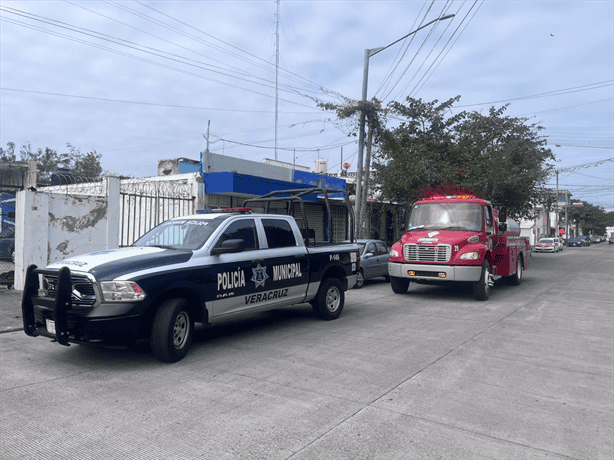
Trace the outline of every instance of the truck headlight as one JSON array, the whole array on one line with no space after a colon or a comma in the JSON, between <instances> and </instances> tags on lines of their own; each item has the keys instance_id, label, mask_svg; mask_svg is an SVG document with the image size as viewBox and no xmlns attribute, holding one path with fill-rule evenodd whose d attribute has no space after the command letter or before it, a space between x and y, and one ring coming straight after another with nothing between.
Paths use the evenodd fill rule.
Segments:
<instances>
[{"instance_id":1,"label":"truck headlight","mask_svg":"<svg viewBox=\"0 0 614 460\"><path fill-rule=\"evenodd\" d=\"M137 283L130 281L113 281L109 282L100 282L104 301L111 302L119 302L138 301L143 300L146 296L145 292L141 289Z\"/></svg>"},{"instance_id":2,"label":"truck headlight","mask_svg":"<svg viewBox=\"0 0 614 460\"><path fill-rule=\"evenodd\" d=\"M479 258L479 253L477 252L469 252L461 255L460 258L462 260L475 260Z\"/></svg>"},{"instance_id":3,"label":"truck headlight","mask_svg":"<svg viewBox=\"0 0 614 460\"><path fill-rule=\"evenodd\" d=\"M395 258L399 256L397 251L393 249L391 249L389 253L389 257L395 257Z\"/></svg>"}]
</instances>

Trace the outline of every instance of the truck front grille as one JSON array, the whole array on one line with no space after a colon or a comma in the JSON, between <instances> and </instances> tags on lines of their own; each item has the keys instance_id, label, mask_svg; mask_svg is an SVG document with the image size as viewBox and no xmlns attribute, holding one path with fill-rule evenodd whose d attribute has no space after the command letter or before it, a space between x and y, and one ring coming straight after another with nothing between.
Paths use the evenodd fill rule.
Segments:
<instances>
[{"instance_id":1,"label":"truck front grille","mask_svg":"<svg viewBox=\"0 0 614 460\"><path fill-rule=\"evenodd\" d=\"M430 262L449 262L451 255L451 245L444 244L430 245L419 245L412 243L403 245L404 258L409 261Z\"/></svg>"},{"instance_id":2,"label":"truck front grille","mask_svg":"<svg viewBox=\"0 0 614 460\"><path fill-rule=\"evenodd\" d=\"M88 278L71 275L71 302L73 306L84 307L92 307L96 301L96 293L93 285ZM43 274L43 289L45 296L55 298L57 290L58 275Z\"/></svg>"}]
</instances>

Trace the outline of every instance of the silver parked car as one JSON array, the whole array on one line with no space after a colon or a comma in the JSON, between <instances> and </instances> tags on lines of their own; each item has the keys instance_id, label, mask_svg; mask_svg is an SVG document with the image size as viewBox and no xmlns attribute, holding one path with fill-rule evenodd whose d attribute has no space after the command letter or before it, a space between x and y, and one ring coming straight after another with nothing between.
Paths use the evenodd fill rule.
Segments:
<instances>
[{"instance_id":1,"label":"silver parked car","mask_svg":"<svg viewBox=\"0 0 614 460\"><path fill-rule=\"evenodd\" d=\"M360 254L360 268L354 289L358 289L363 286L365 279L369 279L377 277L385 277L386 281L389 282L388 267L388 262L389 248L383 241L371 239L360 239L356 241L359 245L361 249Z\"/></svg>"}]
</instances>

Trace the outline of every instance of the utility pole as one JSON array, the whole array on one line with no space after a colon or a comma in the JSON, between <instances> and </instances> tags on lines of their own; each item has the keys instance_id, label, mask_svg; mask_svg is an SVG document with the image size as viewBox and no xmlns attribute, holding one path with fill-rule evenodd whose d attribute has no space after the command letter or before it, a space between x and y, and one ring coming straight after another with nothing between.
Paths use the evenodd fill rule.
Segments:
<instances>
[{"instance_id":1,"label":"utility pole","mask_svg":"<svg viewBox=\"0 0 614 460\"><path fill-rule=\"evenodd\" d=\"M357 228L357 234L359 238L365 237L364 230L363 215L367 209L363 209L362 203L364 202L363 195L366 195L368 189L366 185L368 178L364 178L365 185L363 188L363 162L364 142L365 114L364 104L367 100L367 90L368 78L369 58L428 26L438 21L450 19L456 15L452 14L437 18L418 28L386 46L382 47L364 50L363 76L362 89L362 97L363 107L361 111L359 129L359 138L356 188L355 209L355 216Z\"/></svg>"},{"instance_id":2,"label":"utility pole","mask_svg":"<svg viewBox=\"0 0 614 460\"><path fill-rule=\"evenodd\" d=\"M279 27L280 5L280 0L277 0L276 32L276 60L275 99L275 160L278 161L278 109L278 86L279 64Z\"/></svg>"},{"instance_id":3,"label":"utility pole","mask_svg":"<svg viewBox=\"0 0 614 460\"><path fill-rule=\"evenodd\" d=\"M210 140L209 142L210 134L210 119L208 122L207 132L206 136L203 134L207 142L206 147L204 154L201 151L201 174L208 174L211 167L210 160L210 154L209 150Z\"/></svg>"},{"instance_id":4,"label":"utility pole","mask_svg":"<svg viewBox=\"0 0 614 460\"><path fill-rule=\"evenodd\" d=\"M559 172L557 169L556 174L556 192L555 213L555 232L554 237L558 239L559 233L559 200L559 180L558 182L559 176Z\"/></svg>"},{"instance_id":5,"label":"utility pole","mask_svg":"<svg viewBox=\"0 0 614 460\"><path fill-rule=\"evenodd\" d=\"M556 176L556 193L557 197L556 206L556 222L555 237L558 237L558 210L559 180L559 172L567 172L571 173L579 169L584 169L601 165L601 164L614 161L614 158L607 158L609 159L602 160L595 162L583 164L578 165L564 168L560 168L555 170ZM569 198L568 190L566 193L566 197L565 220L565 226L566 238L567 236L568 227L567 216L567 209ZM577 229L576 234L577 236Z\"/></svg>"},{"instance_id":6,"label":"utility pole","mask_svg":"<svg viewBox=\"0 0 614 460\"><path fill-rule=\"evenodd\" d=\"M208 120L207 137L206 136L207 143L206 148L206 152L209 153L210 137L210 120Z\"/></svg>"}]
</instances>

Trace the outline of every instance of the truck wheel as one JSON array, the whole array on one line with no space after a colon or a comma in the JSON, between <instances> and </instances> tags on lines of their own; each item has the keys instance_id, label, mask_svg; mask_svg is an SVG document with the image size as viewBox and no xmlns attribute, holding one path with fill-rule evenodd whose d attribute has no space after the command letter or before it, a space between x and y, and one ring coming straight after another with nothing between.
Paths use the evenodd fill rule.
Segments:
<instances>
[{"instance_id":1,"label":"truck wheel","mask_svg":"<svg viewBox=\"0 0 614 460\"><path fill-rule=\"evenodd\" d=\"M473 283L473 293L476 300L484 301L488 299L490 292L490 263L485 259L482 265L481 276L479 281Z\"/></svg>"},{"instance_id":2,"label":"truck wheel","mask_svg":"<svg viewBox=\"0 0 614 460\"><path fill-rule=\"evenodd\" d=\"M518 257L517 264L517 268L516 273L508 278L511 284L515 286L516 286L520 285L522 281L523 271L523 262L522 257Z\"/></svg>"},{"instance_id":3,"label":"truck wheel","mask_svg":"<svg viewBox=\"0 0 614 460\"><path fill-rule=\"evenodd\" d=\"M405 278L390 276L390 281L391 287L394 293L398 294L402 294L406 292L407 292L409 286L410 280Z\"/></svg>"},{"instance_id":4,"label":"truck wheel","mask_svg":"<svg viewBox=\"0 0 614 460\"><path fill-rule=\"evenodd\" d=\"M354 286L355 289L359 289L363 287L365 279L364 276L364 271L361 269L360 269L357 274L356 283Z\"/></svg>"},{"instance_id":5,"label":"truck wheel","mask_svg":"<svg viewBox=\"0 0 614 460\"><path fill-rule=\"evenodd\" d=\"M155 315L151 332L151 346L154 356L160 360L166 362L176 362L182 359L187 353L192 342L193 335L194 323L188 311L188 302L184 299L171 299L162 303Z\"/></svg>"},{"instance_id":6,"label":"truck wheel","mask_svg":"<svg viewBox=\"0 0 614 460\"><path fill-rule=\"evenodd\" d=\"M344 307L344 291L341 282L336 278L328 278L321 283L317 296L310 302L316 315L320 318L326 320L333 320L339 317Z\"/></svg>"}]
</instances>

